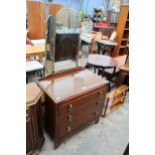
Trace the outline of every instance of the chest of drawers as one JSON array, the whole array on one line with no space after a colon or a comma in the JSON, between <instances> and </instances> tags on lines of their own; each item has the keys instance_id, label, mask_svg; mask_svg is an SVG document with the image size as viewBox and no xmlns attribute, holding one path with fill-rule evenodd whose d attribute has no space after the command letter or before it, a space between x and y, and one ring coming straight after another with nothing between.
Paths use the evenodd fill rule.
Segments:
<instances>
[{"instance_id":1,"label":"chest of drawers","mask_svg":"<svg viewBox=\"0 0 155 155\"><path fill-rule=\"evenodd\" d=\"M46 129L52 139L54 139L54 148L58 147L60 143L83 128L94 122L98 122L100 116L103 108L106 94L109 86L109 82L86 69L77 68L71 70L59 73L53 74L41 79L37 84L42 88L45 93L46 113Z\"/></svg>"}]
</instances>

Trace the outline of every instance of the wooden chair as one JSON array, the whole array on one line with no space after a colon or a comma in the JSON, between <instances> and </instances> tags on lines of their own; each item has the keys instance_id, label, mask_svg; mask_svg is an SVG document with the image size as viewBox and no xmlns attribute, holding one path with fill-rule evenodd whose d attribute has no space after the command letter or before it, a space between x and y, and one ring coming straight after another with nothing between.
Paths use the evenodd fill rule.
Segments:
<instances>
[{"instance_id":1,"label":"wooden chair","mask_svg":"<svg viewBox=\"0 0 155 155\"><path fill-rule=\"evenodd\" d=\"M116 110L120 108L124 103L125 97L126 97L126 93L128 90L128 86L124 85L123 85L118 88L108 93L106 97L107 98L105 107L103 115L103 117L107 116L107 115Z\"/></svg>"},{"instance_id":2,"label":"wooden chair","mask_svg":"<svg viewBox=\"0 0 155 155\"><path fill-rule=\"evenodd\" d=\"M110 81L116 83L118 74L119 72L119 68L124 65L126 61L127 55L121 55L123 56L114 57L114 58L117 62L118 63L116 67L115 68L105 69L103 73L102 72L102 76L104 76ZM100 70L99 73L100 74L101 74ZM113 79L115 76L115 80Z\"/></svg>"}]
</instances>

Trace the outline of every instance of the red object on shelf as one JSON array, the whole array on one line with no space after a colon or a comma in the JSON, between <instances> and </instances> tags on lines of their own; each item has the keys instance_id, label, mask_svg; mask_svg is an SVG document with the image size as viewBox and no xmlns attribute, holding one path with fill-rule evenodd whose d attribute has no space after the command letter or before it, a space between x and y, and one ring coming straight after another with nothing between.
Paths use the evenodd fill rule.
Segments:
<instances>
[{"instance_id":1,"label":"red object on shelf","mask_svg":"<svg viewBox=\"0 0 155 155\"><path fill-rule=\"evenodd\" d=\"M31 44L31 40L27 37L26 40L26 45Z\"/></svg>"},{"instance_id":2,"label":"red object on shelf","mask_svg":"<svg viewBox=\"0 0 155 155\"><path fill-rule=\"evenodd\" d=\"M97 26L105 28L109 27L109 24L107 23L97 22L96 25Z\"/></svg>"}]
</instances>

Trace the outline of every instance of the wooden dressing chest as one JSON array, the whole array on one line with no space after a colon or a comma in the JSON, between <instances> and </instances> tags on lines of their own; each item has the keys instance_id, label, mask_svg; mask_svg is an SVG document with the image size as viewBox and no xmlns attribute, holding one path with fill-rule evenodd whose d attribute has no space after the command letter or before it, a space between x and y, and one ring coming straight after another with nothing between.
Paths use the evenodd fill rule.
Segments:
<instances>
[{"instance_id":1,"label":"wooden dressing chest","mask_svg":"<svg viewBox=\"0 0 155 155\"><path fill-rule=\"evenodd\" d=\"M109 87L109 82L93 73L88 70L80 68L76 68L71 70L57 73L48 76L39 80L38 85L42 88L45 93L46 113L46 129L52 139L54 139L54 148L56 149L62 141L63 141L80 130L81 129L94 122L97 123L102 112L107 91Z\"/></svg>"}]
</instances>

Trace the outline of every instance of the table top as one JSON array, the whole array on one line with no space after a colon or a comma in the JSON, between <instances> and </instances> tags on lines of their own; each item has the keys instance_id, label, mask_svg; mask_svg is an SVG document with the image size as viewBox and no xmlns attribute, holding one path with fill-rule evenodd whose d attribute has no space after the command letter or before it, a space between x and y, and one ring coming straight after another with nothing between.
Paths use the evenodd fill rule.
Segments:
<instances>
[{"instance_id":1,"label":"table top","mask_svg":"<svg viewBox=\"0 0 155 155\"><path fill-rule=\"evenodd\" d=\"M92 91L95 89L100 88L110 83L108 81L104 79L90 71L86 69L78 70L74 71L74 69L71 70L73 71L66 71L66 73L58 76L59 73L53 74L49 76L44 78L38 82L39 85L44 91L55 103L59 103L62 101L67 100L67 101L79 96L80 95L82 95L87 92Z\"/></svg>"},{"instance_id":2,"label":"table top","mask_svg":"<svg viewBox=\"0 0 155 155\"><path fill-rule=\"evenodd\" d=\"M107 68L111 68L116 67L118 63L117 62L116 60L111 57L106 55L94 54L89 54L87 63L90 65L97 67Z\"/></svg>"},{"instance_id":3,"label":"table top","mask_svg":"<svg viewBox=\"0 0 155 155\"><path fill-rule=\"evenodd\" d=\"M35 60L31 60L33 61L26 61L26 72L29 72L42 69L44 68L44 65L39 62Z\"/></svg>"},{"instance_id":4,"label":"table top","mask_svg":"<svg viewBox=\"0 0 155 155\"><path fill-rule=\"evenodd\" d=\"M119 44L115 41L107 40L97 40L97 42L104 45L113 46L117 46Z\"/></svg>"},{"instance_id":5,"label":"table top","mask_svg":"<svg viewBox=\"0 0 155 155\"><path fill-rule=\"evenodd\" d=\"M120 70L121 70L129 72L129 64L126 64L122 66L121 65Z\"/></svg>"},{"instance_id":6,"label":"table top","mask_svg":"<svg viewBox=\"0 0 155 155\"><path fill-rule=\"evenodd\" d=\"M92 33L81 33L80 35L80 39L88 43L91 43L94 38L95 38L96 34Z\"/></svg>"},{"instance_id":7,"label":"table top","mask_svg":"<svg viewBox=\"0 0 155 155\"><path fill-rule=\"evenodd\" d=\"M34 39L36 40L31 40L31 42L34 46L35 45L45 44L45 39Z\"/></svg>"},{"instance_id":8,"label":"table top","mask_svg":"<svg viewBox=\"0 0 155 155\"><path fill-rule=\"evenodd\" d=\"M26 85L26 106L31 106L35 104L36 104L36 103L43 93L39 87L38 87L36 83L30 83Z\"/></svg>"},{"instance_id":9,"label":"table top","mask_svg":"<svg viewBox=\"0 0 155 155\"><path fill-rule=\"evenodd\" d=\"M42 45L27 45L26 48L26 55L37 54L41 53L45 53L45 44L40 44Z\"/></svg>"}]
</instances>

